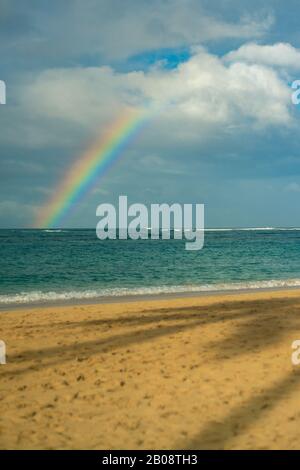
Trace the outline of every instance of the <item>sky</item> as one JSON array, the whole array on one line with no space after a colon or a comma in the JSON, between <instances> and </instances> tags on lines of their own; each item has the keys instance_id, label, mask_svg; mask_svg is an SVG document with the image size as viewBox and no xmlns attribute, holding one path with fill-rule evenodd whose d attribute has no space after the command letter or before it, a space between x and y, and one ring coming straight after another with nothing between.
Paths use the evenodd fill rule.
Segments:
<instances>
[{"instance_id":1,"label":"sky","mask_svg":"<svg viewBox=\"0 0 300 470\"><path fill-rule=\"evenodd\" d=\"M291 102L291 83L300 78L300 34L298 22L298 1L292 0L287 4L282 0L257 1L229 0L84 0L51 0L0 0L0 79L6 82L6 105L0 105L0 228L34 227L38 216L55 193L59 184L78 159L127 108L142 111L153 107L156 111L147 124L121 152L116 163L93 184L63 221L65 227L96 227L96 207L102 202L117 204L119 195L127 195L130 203L205 203L205 226L210 227L243 227L300 226L300 141L299 137L300 109Z\"/></svg>"}]
</instances>

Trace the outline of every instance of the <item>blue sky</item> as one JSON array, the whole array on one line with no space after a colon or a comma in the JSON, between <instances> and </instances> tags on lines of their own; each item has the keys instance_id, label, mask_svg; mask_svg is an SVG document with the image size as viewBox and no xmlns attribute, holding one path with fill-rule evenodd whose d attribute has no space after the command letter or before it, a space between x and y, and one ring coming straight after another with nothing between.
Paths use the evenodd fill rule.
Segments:
<instances>
[{"instance_id":1,"label":"blue sky","mask_svg":"<svg viewBox=\"0 0 300 470\"><path fill-rule=\"evenodd\" d=\"M211 227L250 226L300 226L300 151L299 134L300 112L291 102L290 82L300 78L300 34L298 24L298 3L278 1L190 0L149 1L137 0L78 0L61 2L0 0L0 50L1 58L0 79L5 80L7 88L7 105L0 105L0 227L30 227L38 212L48 199L67 170L108 124L114 121L126 105L141 110L150 103L162 109L123 153L118 162L89 192L64 223L70 227L96 227L95 209L99 203L117 201L119 194L128 194L129 202L160 203L206 203L206 225Z\"/></svg>"}]
</instances>

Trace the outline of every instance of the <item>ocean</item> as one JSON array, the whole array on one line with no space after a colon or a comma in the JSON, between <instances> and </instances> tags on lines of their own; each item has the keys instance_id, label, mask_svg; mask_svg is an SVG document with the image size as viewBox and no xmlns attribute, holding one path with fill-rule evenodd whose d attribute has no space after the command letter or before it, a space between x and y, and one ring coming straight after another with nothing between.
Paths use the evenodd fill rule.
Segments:
<instances>
[{"instance_id":1,"label":"ocean","mask_svg":"<svg viewBox=\"0 0 300 470\"><path fill-rule=\"evenodd\" d=\"M96 237L95 229L25 230L0 230L0 274L0 306L90 299L94 300L109 297L170 293L218 291L258 288L300 287L300 229L256 228L258 229L211 229L205 231L204 249L197 251L185 251L185 240L109 240L101 241Z\"/></svg>"}]
</instances>

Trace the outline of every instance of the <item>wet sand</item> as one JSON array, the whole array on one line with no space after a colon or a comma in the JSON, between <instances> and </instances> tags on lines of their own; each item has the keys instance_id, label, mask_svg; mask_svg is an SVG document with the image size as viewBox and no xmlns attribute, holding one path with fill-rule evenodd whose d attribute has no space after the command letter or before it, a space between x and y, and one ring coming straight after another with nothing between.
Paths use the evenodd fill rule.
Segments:
<instances>
[{"instance_id":1,"label":"wet sand","mask_svg":"<svg viewBox=\"0 0 300 470\"><path fill-rule=\"evenodd\" d=\"M292 342L300 337L300 290L291 290L168 299L145 300L136 302L35 308L0 313L0 339L5 341L7 348L7 365L0 365L0 449L82 449L280 449L300 449L300 367L291 364Z\"/></svg>"}]
</instances>

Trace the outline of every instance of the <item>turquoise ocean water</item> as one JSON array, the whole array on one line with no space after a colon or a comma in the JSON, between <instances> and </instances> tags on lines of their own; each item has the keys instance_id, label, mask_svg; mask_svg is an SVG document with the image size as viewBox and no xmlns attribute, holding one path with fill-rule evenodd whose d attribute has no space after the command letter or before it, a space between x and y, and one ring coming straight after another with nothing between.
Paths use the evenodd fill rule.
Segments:
<instances>
[{"instance_id":1,"label":"turquoise ocean water","mask_svg":"<svg viewBox=\"0 0 300 470\"><path fill-rule=\"evenodd\" d=\"M169 293L267 287L300 286L300 229L286 229L265 228L261 229L218 229L205 231L205 247L199 251L185 251L185 240L113 240L99 241L94 229L84 230L0 230L0 305L4 305L79 299L95 299L110 296Z\"/></svg>"}]
</instances>

